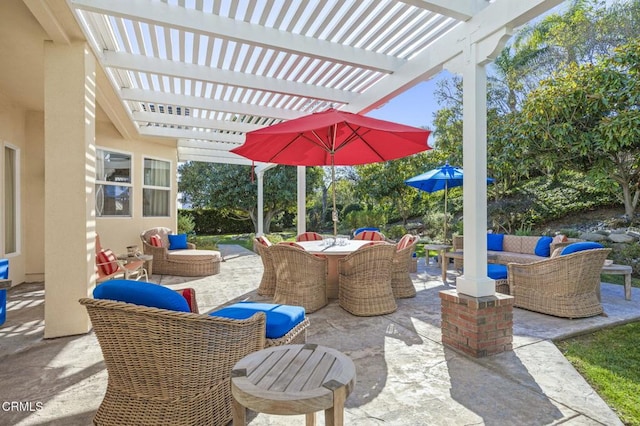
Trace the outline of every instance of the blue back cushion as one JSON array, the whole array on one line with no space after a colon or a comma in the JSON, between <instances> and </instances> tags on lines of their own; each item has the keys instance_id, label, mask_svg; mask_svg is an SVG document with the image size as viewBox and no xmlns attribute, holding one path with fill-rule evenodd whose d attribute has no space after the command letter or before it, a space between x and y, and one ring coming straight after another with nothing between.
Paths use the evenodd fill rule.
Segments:
<instances>
[{"instance_id":1,"label":"blue back cushion","mask_svg":"<svg viewBox=\"0 0 640 426\"><path fill-rule=\"evenodd\" d=\"M563 255L569 254L585 250L596 249L600 249L605 247L601 244L596 242L577 242L568 245L562 249L560 254Z\"/></svg>"},{"instance_id":2,"label":"blue back cushion","mask_svg":"<svg viewBox=\"0 0 640 426\"><path fill-rule=\"evenodd\" d=\"M503 251L503 246L504 234L498 234L490 233L492 234L487 234L487 250L496 251Z\"/></svg>"},{"instance_id":3,"label":"blue back cushion","mask_svg":"<svg viewBox=\"0 0 640 426\"><path fill-rule=\"evenodd\" d=\"M539 256L549 257L551 253L550 252L550 245L553 240L553 238L548 236L542 236L538 241L534 250L534 253Z\"/></svg>"},{"instance_id":4,"label":"blue back cushion","mask_svg":"<svg viewBox=\"0 0 640 426\"><path fill-rule=\"evenodd\" d=\"M185 234L181 234L173 235L175 234L170 234L168 235L169 245L169 250L183 249L187 249L187 235Z\"/></svg>"},{"instance_id":5,"label":"blue back cushion","mask_svg":"<svg viewBox=\"0 0 640 426\"><path fill-rule=\"evenodd\" d=\"M250 302L240 302L215 311L209 315L220 317L235 319L246 319L258 312L264 312L266 315L266 337L270 339L279 338L283 336L298 324L304 320L305 316L305 311L303 307L297 306L262 303Z\"/></svg>"},{"instance_id":6,"label":"blue back cushion","mask_svg":"<svg viewBox=\"0 0 640 426\"><path fill-rule=\"evenodd\" d=\"M142 282L131 280L110 280L98 285L94 290L93 295L95 299L104 299L130 303L138 305L182 312L190 312L189 306L185 298L179 293L173 290L157 284Z\"/></svg>"},{"instance_id":7,"label":"blue back cushion","mask_svg":"<svg viewBox=\"0 0 640 426\"><path fill-rule=\"evenodd\" d=\"M487 267L488 272L487 273L488 277L496 280L499 279L506 279L507 277L507 267L506 265L498 264L488 264Z\"/></svg>"}]
</instances>

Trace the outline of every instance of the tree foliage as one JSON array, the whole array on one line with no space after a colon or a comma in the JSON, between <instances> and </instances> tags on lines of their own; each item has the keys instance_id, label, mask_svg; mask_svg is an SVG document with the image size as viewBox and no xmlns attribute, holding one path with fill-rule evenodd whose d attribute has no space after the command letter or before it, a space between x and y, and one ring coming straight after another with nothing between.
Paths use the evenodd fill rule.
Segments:
<instances>
[{"instance_id":1,"label":"tree foliage","mask_svg":"<svg viewBox=\"0 0 640 426\"><path fill-rule=\"evenodd\" d=\"M179 167L180 180L177 187L183 195L184 201L188 201L195 208L207 208L225 209L232 213L238 220L251 220L257 231L257 179L252 179L252 170L250 166L196 162L186 162ZM297 175L296 168L291 166L277 166L266 171L264 175L264 231L268 232L272 220L277 216L287 211L295 208L297 196ZM311 166L307 171L306 183L308 192L312 192L320 185L322 177L322 170Z\"/></svg>"},{"instance_id":2,"label":"tree foliage","mask_svg":"<svg viewBox=\"0 0 640 426\"><path fill-rule=\"evenodd\" d=\"M589 172L595 176L606 176L618 183L622 191L620 199L625 204L625 213L630 217L634 214L640 195L640 86L638 71L640 67L640 38L615 50L612 56L602 57L594 64L572 64L549 79L542 82L541 86L530 94L523 107L518 131L528 151L537 153L537 160L549 167L575 169Z\"/></svg>"}]
</instances>

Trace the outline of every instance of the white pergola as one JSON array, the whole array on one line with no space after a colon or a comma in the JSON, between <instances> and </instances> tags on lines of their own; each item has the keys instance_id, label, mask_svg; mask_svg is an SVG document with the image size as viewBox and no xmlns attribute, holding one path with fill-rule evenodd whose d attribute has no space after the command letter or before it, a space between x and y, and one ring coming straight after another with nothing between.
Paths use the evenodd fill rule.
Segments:
<instances>
[{"instance_id":1,"label":"white pergola","mask_svg":"<svg viewBox=\"0 0 640 426\"><path fill-rule=\"evenodd\" d=\"M445 68L464 77L464 165L465 277L458 282L458 291L476 297L494 293L493 282L486 277L486 184L486 131L486 64L500 51L514 29L556 6L561 0L160 0L66 0L116 95L99 97L100 105L123 136L147 136L177 140L178 159L237 164L252 164L247 160L228 151L243 143L245 132L332 107L350 112L367 113L416 84L434 76ZM51 12L42 0L23 0L46 29ZM304 216L304 168L299 168L299 209ZM51 35L60 34L52 24L46 30ZM268 165L257 165L259 179Z\"/></svg>"}]
</instances>

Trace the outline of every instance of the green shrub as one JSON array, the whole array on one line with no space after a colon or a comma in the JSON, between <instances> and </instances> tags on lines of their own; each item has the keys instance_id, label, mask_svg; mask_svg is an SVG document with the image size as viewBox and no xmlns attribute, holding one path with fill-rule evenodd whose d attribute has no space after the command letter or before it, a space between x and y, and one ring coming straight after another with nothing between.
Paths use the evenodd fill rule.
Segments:
<instances>
[{"instance_id":1,"label":"green shrub","mask_svg":"<svg viewBox=\"0 0 640 426\"><path fill-rule=\"evenodd\" d=\"M187 211L183 210L179 210L177 220L177 232L180 234L186 234L191 237L196 234L194 233L195 226L195 222L192 215L190 215Z\"/></svg>"},{"instance_id":2,"label":"green shrub","mask_svg":"<svg viewBox=\"0 0 640 426\"><path fill-rule=\"evenodd\" d=\"M407 231L405 227L401 225L394 225L389 228L386 232L386 236L391 239L395 240L399 240L404 235L408 232Z\"/></svg>"}]
</instances>

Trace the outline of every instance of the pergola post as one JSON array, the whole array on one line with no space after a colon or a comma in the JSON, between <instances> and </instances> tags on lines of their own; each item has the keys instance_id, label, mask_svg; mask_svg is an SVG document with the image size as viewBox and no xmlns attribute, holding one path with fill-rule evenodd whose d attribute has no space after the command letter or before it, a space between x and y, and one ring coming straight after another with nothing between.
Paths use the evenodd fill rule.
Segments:
<instances>
[{"instance_id":1,"label":"pergola post","mask_svg":"<svg viewBox=\"0 0 640 426\"><path fill-rule=\"evenodd\" d=\"M298 235L306 232L306 167L302 166L297 166L297 233Z\"/></svg>"},{"instance_id":2,"label":"pergola post","mask_svg":"<svg viewBox=\"0 0 640 426\"><path fill-rule=\"evenodd\" d=\"M264 235L264 170L256 170L257 180L257 236L261 236Z\"/></svg>"},{"instance_id":3,"label":"pergola post","mask_svg":"<svg viewBox=\"0 0 640 426\"><path fill-rule=\"evenodd\" d=\"M450 66L463 75L463 161L464 175L463 179L464 237L464 275L457 278L455 290L440 291L442 318L442 340L444 345L478 358L512 350L513 330L513 297L495 293L495 281L487 276L487 116L486 95L487 81L485 65L504 45L510 31L505 28L481 40L473 41L472 30L468 33L463 51Z\"/></svg>"}]
</instances>

